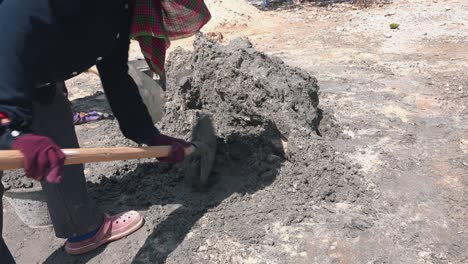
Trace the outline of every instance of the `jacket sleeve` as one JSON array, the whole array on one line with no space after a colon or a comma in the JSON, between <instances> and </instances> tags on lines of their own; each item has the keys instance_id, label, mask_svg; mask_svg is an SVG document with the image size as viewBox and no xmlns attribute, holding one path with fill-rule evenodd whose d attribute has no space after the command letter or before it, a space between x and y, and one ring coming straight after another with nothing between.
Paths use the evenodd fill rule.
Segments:
<instances>
[{"instance_id":1,"label":"jacket sleeve","mask_svg":"<svg viewBox=\"0 0 468 264\"><path fill-rule=\"evenodd\" d=\"M11 120L11 126L17 129L28 129L31 124L32 118L32 87L33 87L30 68L32 62L32 56L28 51L27 47L32 25L21 5L19 1L4 0L0 6L0 30L1 34L0 47L0 111L6 114Z\"/></svg>"},{"instance_id":2,"label":"jacket sleeve","mask_svg":"<svg viewBox=\"0 0 468 264\"><path fill-rule=\"evenodd\" d=\"M100 74L102 84L112 110L119 123L122 133L128 138L140 144L147 144L151 138L160 133L153 123L150 115L142 99L137 86L135 82L128 73L128 53L130 42L129 38L131 13L126 11L121 21L122 25L114 47L111 53L103 57L101 61L96 64Z\"/></svg>"}]
</instances>

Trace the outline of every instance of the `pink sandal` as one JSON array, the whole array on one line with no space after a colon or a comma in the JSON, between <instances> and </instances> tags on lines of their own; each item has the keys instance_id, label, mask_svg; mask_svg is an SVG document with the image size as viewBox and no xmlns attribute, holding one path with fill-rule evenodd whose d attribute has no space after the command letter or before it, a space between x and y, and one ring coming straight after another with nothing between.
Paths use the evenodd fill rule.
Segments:
<instances>
[{"instance_id":1,"label":"pink sandal","mask_svg":"<svg viewBox=\"0 0 468 264\"><path fill-rule=\"evenodd\" d=\"M127 236L136 231L143 225L144 219L137 211L129 211L112 216L105 214L103 223L101 227L93 237L79 242L70 242L68 240L65 244L65 251L72 255L80 255L91 251L106 243L120 239Z\"/></svg>"}]
</instances>

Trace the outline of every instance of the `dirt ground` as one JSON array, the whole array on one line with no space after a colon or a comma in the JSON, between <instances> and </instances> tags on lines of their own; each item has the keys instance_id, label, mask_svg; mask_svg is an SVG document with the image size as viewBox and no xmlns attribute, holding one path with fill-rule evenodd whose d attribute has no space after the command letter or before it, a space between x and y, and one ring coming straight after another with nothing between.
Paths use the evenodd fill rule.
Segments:
<instances>
[{"instance_id":1,"label":"dirt ground","mask_svg":"<svg viewBox=\"0 0 468 264\"><path fill-rule=\"evenodd\" d=\"M178 50L171 57L170 72L177 73L184 65L207 66L206 72L214 75L212 86L194 72L187 79L194 91L226 91L225 97L239 99L226 105L207 95L181 93L188 82L170 73L167 114L160 127L173 134L188 137L187 119L202 107L213 113L221 135L214 181L209 191L195 192L185 185L180 169L146 160L86 165L91 197L105 210L114 212L132 208L144 213L147 221L143 228L129 237L84 256L74 257L66 255L61 247L64 241L55 237L52 229L31 229L23 225L5 200L4 237L18 263L388 263L468 263L468 3L462 0L454 1L395 0L390 4L361 9L345 3L321 8L312 6L290 7L279 6L267 11L261 11L242 0L208 1L214 19L203 29L205 33L218 39L224 45L239 37L247 37L257 50L279 58L289 65L303 69L311 76L296 68L271 66L268 59L243 46L245 66L237 71L243 78L220 75L209 60L190 61L192 54ZM68 83L75 107L80 111L94 109L109 112L97 77L84 73ZM85 147L133 145L120 135L114 119L77 126L80 143ZM316 91L315 77L320 88L318 110L313 100L293 103L295 111L288 111L276 105L279 101L270 88L283 83L292 83L306 91ZM194 52L209 51L208 55L221 58L220 68L237 67L230 48L206 48ZM179 46L192 51L193 38L173 43L172 50ZM316 115L322 117L317 134L310 122ZM267 72L275 81L262 77L264 64L278 72ZM132 46L131 58L140 57L137 46ZM400 23L400 29L390 30L389 23ZM257 94L262 96L258 101L244 100ZM231 77L240 82L230 86L226 81ZM250 90L247 81L252 81L254 89Z\"/></svg>"}]
</instances>

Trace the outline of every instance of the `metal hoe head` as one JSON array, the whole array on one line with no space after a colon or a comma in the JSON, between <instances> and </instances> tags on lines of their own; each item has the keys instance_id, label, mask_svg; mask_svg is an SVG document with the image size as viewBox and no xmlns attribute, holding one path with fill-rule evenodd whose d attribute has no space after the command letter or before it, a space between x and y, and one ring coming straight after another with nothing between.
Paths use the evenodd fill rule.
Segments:
<instances>
[{"instance_id":1,"label":"metal hoe head","mask_svg":"<svg viewBox=\"0 0 468 264\"><path fill-rule=\"evenodd\" d=\"M198 113L197 121L192 131L192 142L195 147L195 151L187 161L185 175L190 181L193 187L200 189L206 186L214 164L217 147L217 138L211 117L205 113Z\"/></svg>"}]
</instances>

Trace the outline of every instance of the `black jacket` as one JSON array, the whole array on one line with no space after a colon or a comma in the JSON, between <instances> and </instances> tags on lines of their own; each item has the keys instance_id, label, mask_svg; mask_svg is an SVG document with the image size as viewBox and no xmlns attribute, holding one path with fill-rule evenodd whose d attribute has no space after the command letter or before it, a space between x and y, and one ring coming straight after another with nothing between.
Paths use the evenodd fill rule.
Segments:
<instances>
[{"instance_id":1,"label":"black jacket","mask_svg":"<svg viewBox=\"0 0 468 264\"><path fill-rule=\"evenodd\" d=\"M108 100L124 134L135 141L142 143L153 134L157 132L139 95L137 87L127 72L129 34L132 6L125 0L0 0L0 111L8 115L12 121L11 125L14 129L25 130L29 129L33 117L32 102L48 96L51 89L46 89L50 84L68 79L97 64Z\"/></svg>"}]
</instances>

